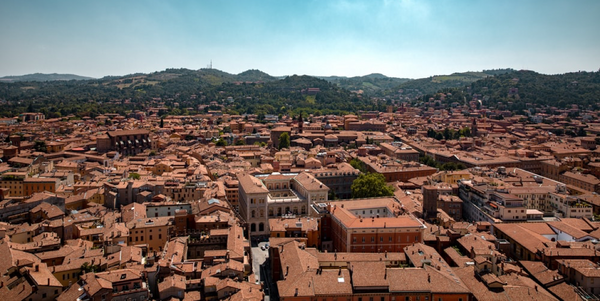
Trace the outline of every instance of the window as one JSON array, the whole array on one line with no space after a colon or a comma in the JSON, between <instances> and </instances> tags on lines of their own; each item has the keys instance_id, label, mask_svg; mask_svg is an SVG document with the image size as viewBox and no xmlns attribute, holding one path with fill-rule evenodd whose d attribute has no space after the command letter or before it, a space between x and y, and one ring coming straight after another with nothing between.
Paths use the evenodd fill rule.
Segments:
<instances>
[{"instance_id":1,"label":"window","mask_svg":"<svg viewBox=\"0 0 600 301\"><path fill-rule=\"evenodd\" d=\"M149 235L149 240L152 240L152 235Z\"/></svg>"}]
</instances>

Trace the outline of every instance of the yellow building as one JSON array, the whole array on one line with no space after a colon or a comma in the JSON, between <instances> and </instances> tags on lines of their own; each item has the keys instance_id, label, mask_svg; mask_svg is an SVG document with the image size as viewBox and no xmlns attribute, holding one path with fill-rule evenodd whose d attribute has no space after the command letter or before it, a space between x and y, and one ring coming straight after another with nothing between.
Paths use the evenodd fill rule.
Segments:
<instances>
[{"instance_id":1,"label":"yellow building","mask_svg":"<svg viewBox=\"0 0 600 301\"><path fill-rule=\"evenodd\" d=\"M8 172L3 174L0 183L0 188L9 189L9 195L17 197L24 196L23 180L25 179L27 174L24 172Z\"/></svg>"},{"instance_id":2,"label":"yellow building","mask_svg":"<svg viewBox=\"0 0 600 301\"><path fill-rule=\"evenodd\" d=\"M64 287L67 287L72 284L78 281L79 277L82 272L82 266L86 263L90 266L94 266L96 271L101 271L102 266L106 266L106 260L101 256L94 257L88 258L83 258L69 259L69 261L64 262L60 265L56 265L50 268L53 274Z\"/></svg>"},{"instance_id":3,"label":"yellow building","mask_svg":"<svg viewBox=\"0 0 600 301\"><path fill-rule=\"evenodd\" d=\"M462 179L466 180L474 178L472 174L466 170L460 170L458 171L443 171L432 175L432 179L436 181L445 183L450 184L457 184L457 181Z\"/></svg>"}]
</instances>

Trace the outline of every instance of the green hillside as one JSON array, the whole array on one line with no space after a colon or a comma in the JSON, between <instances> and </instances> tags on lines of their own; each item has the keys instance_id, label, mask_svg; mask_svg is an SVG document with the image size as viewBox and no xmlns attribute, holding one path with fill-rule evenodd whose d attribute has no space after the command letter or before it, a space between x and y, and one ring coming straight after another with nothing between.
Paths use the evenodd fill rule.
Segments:
<instances>
[{"instance_id":1,"label":"green hillside","mask_svg":"<svg viewBox=\"0 0 600 301\"><path fill-rule=\"evenodd\" d=\"M330 82L334 83L347 90L353 91L357 91L361 90L366 96L382 96L403 83L411 80L407 78L400 78L388 77L382 74L376 73L364 76L350 77L328 76L330 77L319 77Z\"/></svg>"},{"instance_id":2,"label":"green hillside","mask_svg":"<svg viewBox=\"0 0 600 301\"><path fill-rule=\"evenodd\" d=\"M575 104L586 107L599 108L600 100L600 72L578 72L555 75L540 74L532 71L520 71L483 79L470 84L470 90L472 94L476 94L486 102L483 103L491 106L504 105L509 109L515 110L524 109L527 103L537 107L552 106L560 108L565 108L570 105Z\"/></svg>"},{"instance_id":3,"label":"green hillside","mask_svg":"<svg viewBox=\"0 0 600 301\"><path fill-rule=\"evenodd\" d=\"M374 109L367 100L358 99L355 95L329 82L308 76L291 76L279 80L261 71L251 70L236 75L213 69L190 70L186 69L168 69L163 71L146 74L141 73L118 77L114 76L82 81L28 82L0 83L0 100L5 103L0 109L0 116L13 116L26 111L41 111L51 118L74 114L81 116L94 116L101 113L112 112L124 113L128 111L157 105L161 102L175 114L184 114L198 112L199 105L209 104L213 101L222 102L226 110L232 113L248 113L261 112L265 114L298 113L338 113L351 112L361 109ZM309 88L319 88L321 91L311 96L301 91ZM230 97L236 100L232 103L223 102Z\"/></svg>"},{"instance_id":4,"label":"green hillside","mask_svg":"<svg viewBox=\"0 0 600 301\"><path fill-rule=\"evenodd\" d=\"M488 77L512 72L512 69L500 69L496 70L486 70L479 72L467 72L455 73L448 75L437 75L426 78L418 79L405 82L396 87L395 91L402 89L407 89L418 90L418 94L431 94L443 89L450 88L462 87L477 81Z\"/></svg>"}]
</instances>

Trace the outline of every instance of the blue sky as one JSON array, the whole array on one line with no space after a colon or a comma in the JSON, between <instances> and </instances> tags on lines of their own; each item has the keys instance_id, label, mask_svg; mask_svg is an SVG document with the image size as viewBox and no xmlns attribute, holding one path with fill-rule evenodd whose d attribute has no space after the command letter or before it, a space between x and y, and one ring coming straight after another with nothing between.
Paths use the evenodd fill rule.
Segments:
<instances>
[{"instance_id":1,"label":"blue sky","mask_svg":"<svg viewBox=\"0 0 600 301\"><path fill-rule=\"evenodd\" d=\"M344 0L204 1L165 0L125 1L100 0L96 1L38 1L7 0L0 2L0 76L33 73L71 73L96 77L158 71L168 68L204 69L212 60L214 68L235 74L250 69L259 69L273 75L287 75L294 74L355 76L378 72L390 76L416 78L462 71L502 68L528 69L550 74L582 70L595 71L600 67L600 1L468 0L461 1L393 0Z\"/></svg>"}]
</instances>

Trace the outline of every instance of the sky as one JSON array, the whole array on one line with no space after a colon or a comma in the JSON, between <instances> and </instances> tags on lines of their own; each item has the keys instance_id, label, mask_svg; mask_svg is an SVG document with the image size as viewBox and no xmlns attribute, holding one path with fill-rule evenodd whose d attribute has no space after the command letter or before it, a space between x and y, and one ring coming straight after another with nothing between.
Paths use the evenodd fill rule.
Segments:
<instances>
[{"instance_id":1,"label":"sky","mask_svg":"<svg viewBox=\"0 0 600 301\"><path fill-rule=\"evenodd\" d=\"M396 77L419 78L456 72L503 68L526 69L548 74L580 71L598 71L600 65L600 0L561 1L549 0L453 0L275 0L271 1L245 0L99 0L95 1L79 0L3 0L0 4L0 76L40 73L69 73L94 77L160 71L169 68L205 69L212 61L213 68L236 74L249 69L258 69L276 76L293 74L355 76L378 73Z\"/></svg>"}]
</instances>

